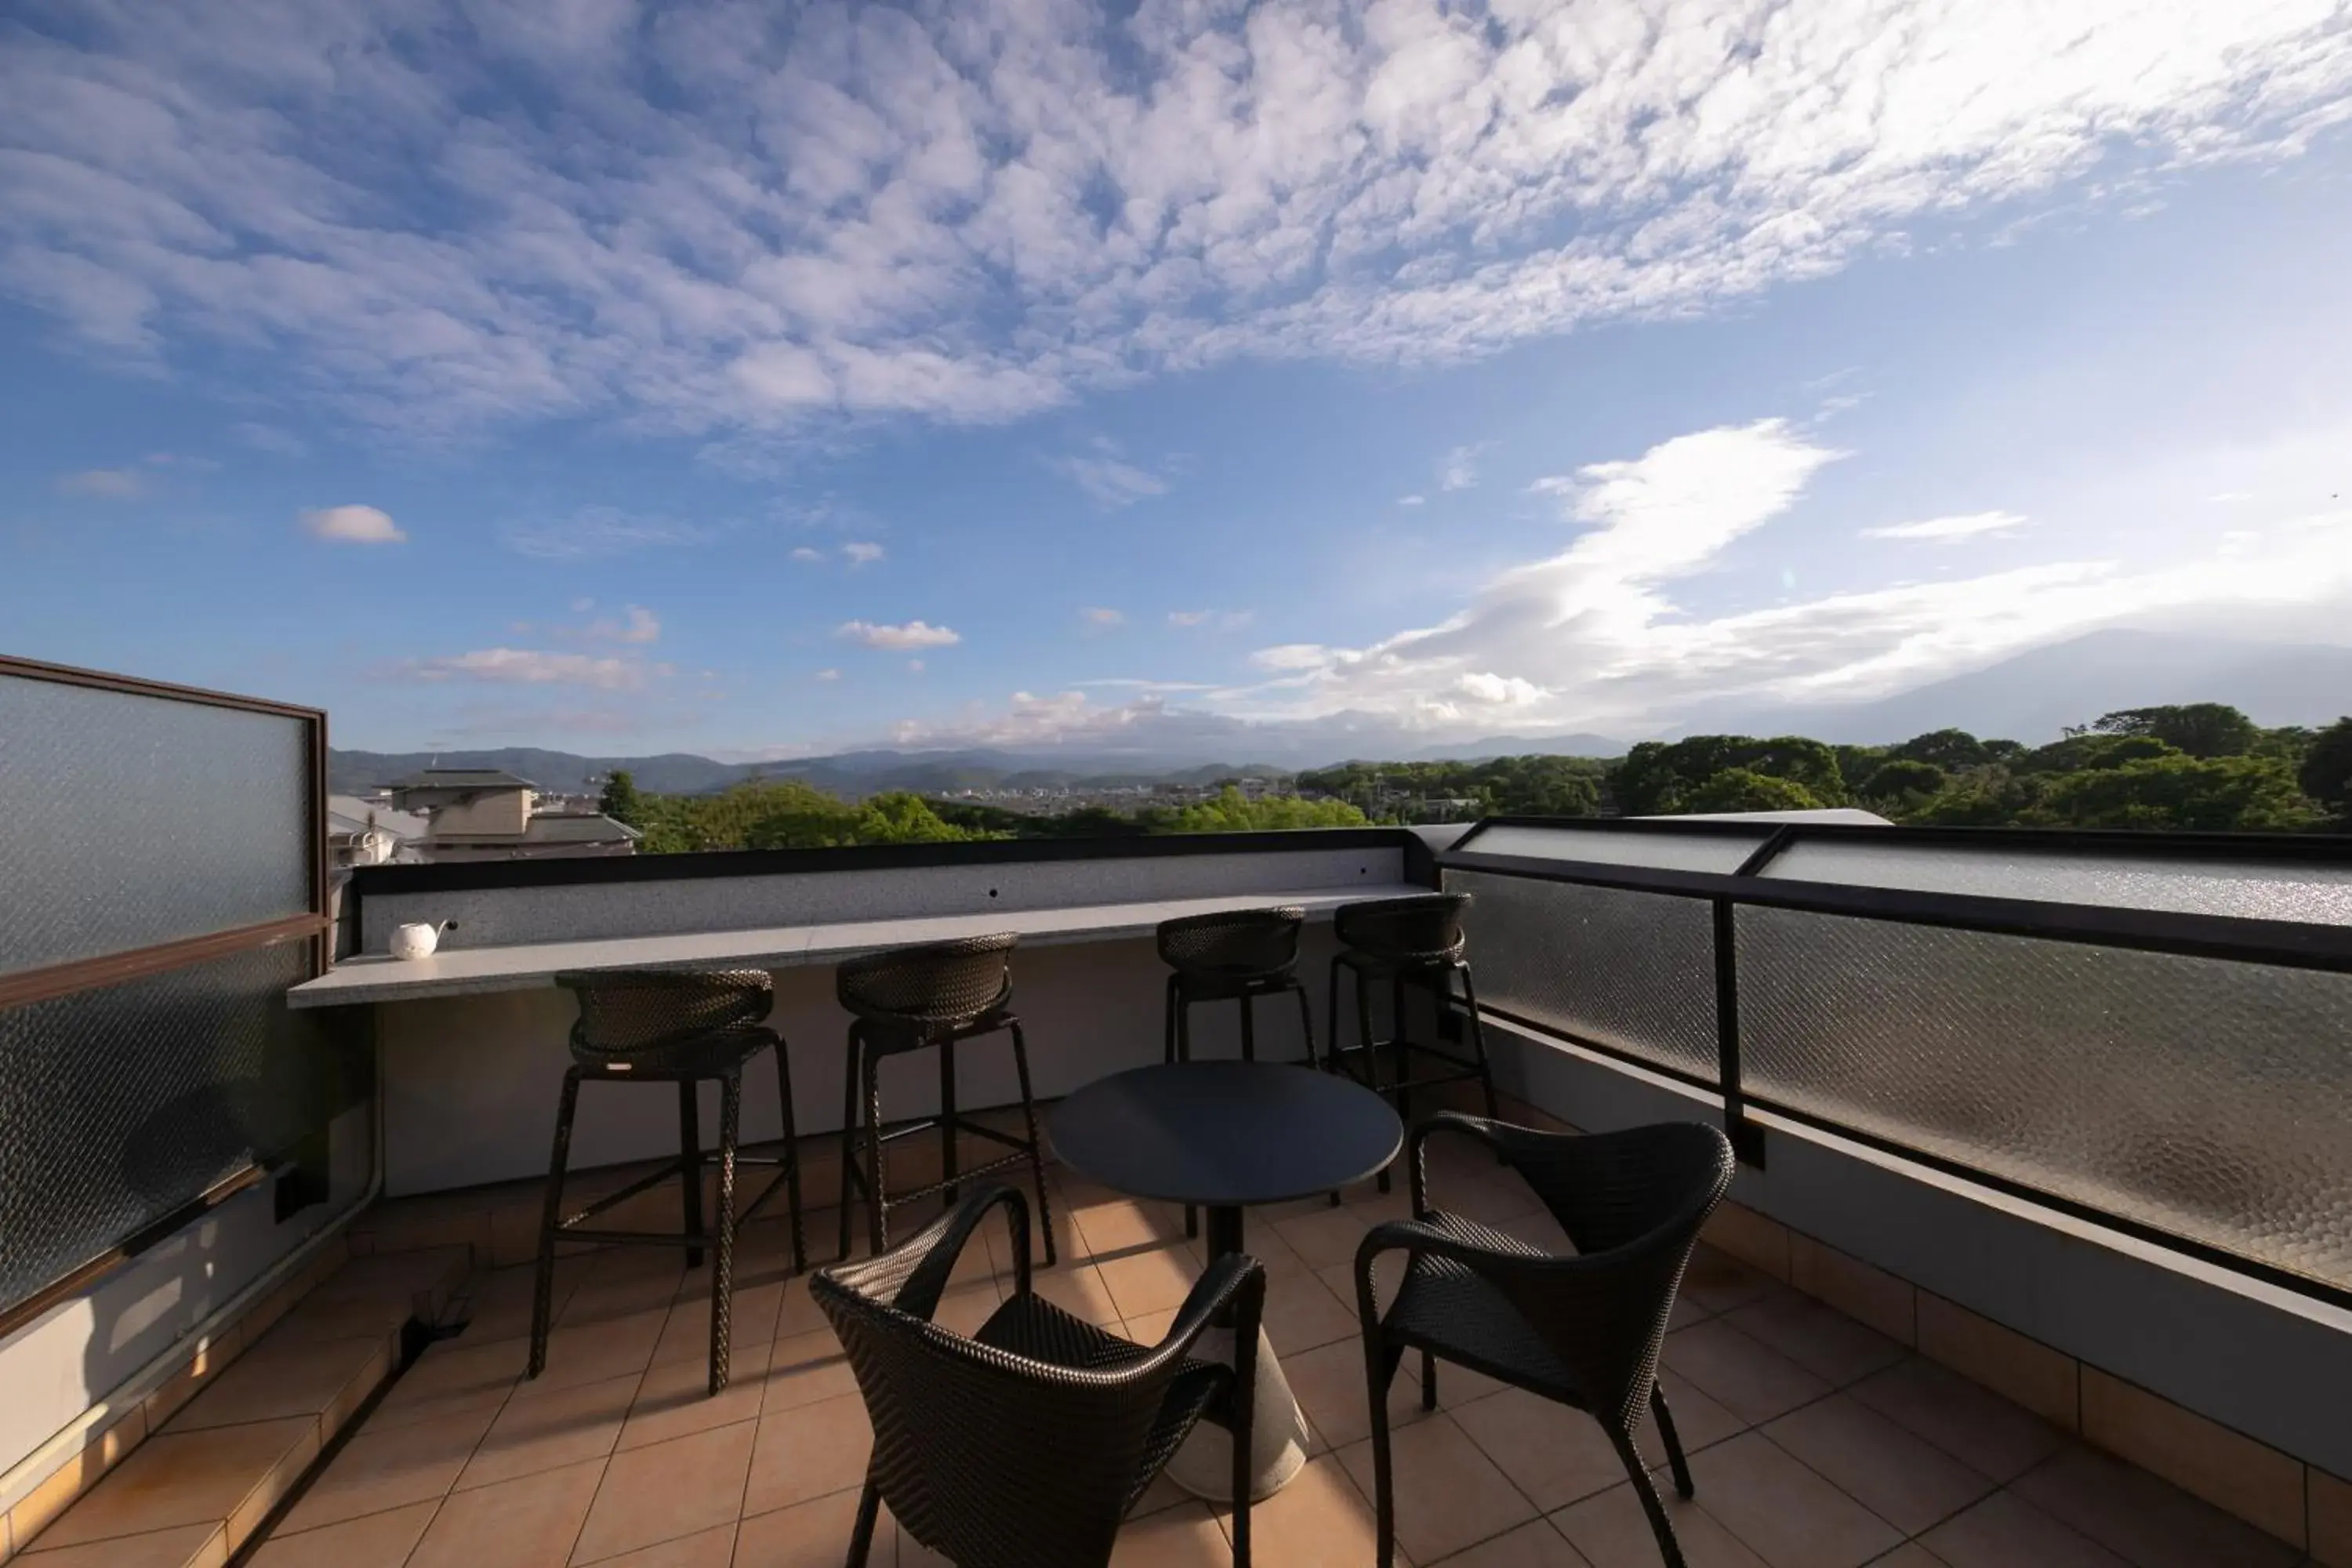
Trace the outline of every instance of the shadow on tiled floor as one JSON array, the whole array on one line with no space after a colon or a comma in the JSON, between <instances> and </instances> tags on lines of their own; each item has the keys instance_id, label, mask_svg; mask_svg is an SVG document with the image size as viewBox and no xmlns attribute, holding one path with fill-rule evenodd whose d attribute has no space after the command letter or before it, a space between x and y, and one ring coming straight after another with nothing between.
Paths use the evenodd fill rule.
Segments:
<instances>
[{"instance_id":1,"label":"shadow on tiled floor","mask_svg":"<svg viewBox=\"0 0 2352 1568\"><path fill-rule=\"evenodd\" d=\"M428 1351L278 1525L254 1568L382 1568L599 1563L639 1568L794 1567L840 1563L869 1438L862 1405L803 1280L790 1277L781 1224L747 1226L738 1266L733 1387L706 1398L707 1272L684 1276L676 1252L624 1250L564 1258L559 1270L560 1317L544 1377L521 1384L530 1271L509 1267L478 1277L467 1331ZM2157 1479L2111 1460L1905 1348L1712 1250L1701 1249L1668 1342L1664 1381L1697 1479L1697 1499L1674 1508L1691 1568L2034 1568L2294 1563L2295 1552ZM1440 1367L1438 1410L1424 1414L1410 1361L1393 1403L1402 1552L1423 1568L1654 1568L1658 1552L1610 1447L1591 1421L1454 1368ZM1276 1568L1370 1563L1369 1428L1348 1268L1361 1230L1402 1203L1364 1186L1339 1211L1315 1202L1253 1214L1249 1246L1270 1270L1268 1328L1315 1437L1307 1469L1256 1512L1260 1562ZM1175 1209L1126 1199L1062 1174L1055 1223L1066 1261L1037 1285L1065 1308L1146 1342L1160 1334L1200 1266ZM1231 1559L1219 1514L1163 1481L1149 1491L1119 1542L1122 1568L1223 1567ZM1535 1238L1550 1224L1517 1178L1441 1144L1430 1149L1436 1201ZM1011 1275L1001 1232L971 1250L940 1316L968 1328L994 1308ZM940 1561L886 1522L874 1561L901 1568ZM818 1212L809 1234L826 1247L831 1213Z\"/></svg>"}]
</instances>

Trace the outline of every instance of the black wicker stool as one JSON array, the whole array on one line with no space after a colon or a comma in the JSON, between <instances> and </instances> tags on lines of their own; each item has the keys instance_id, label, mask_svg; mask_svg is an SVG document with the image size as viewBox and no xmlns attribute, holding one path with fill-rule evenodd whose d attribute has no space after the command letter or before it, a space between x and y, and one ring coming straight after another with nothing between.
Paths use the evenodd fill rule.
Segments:
<instances>
[{"instance_id":1,"label":"black wicker stool","mask_svg":"<svg viewBox=\"0 0 2352 1568\"><path fill-rule=\"evenodd\" d=\"M618 971L557 974L556 983L573 993L581 1013L570 1037L574 1064L566 1070L556 1123L539 1246L528 1377L544 1370L551 1316L555 1247L559 1237L612 1244L684 1246L688 1268L699 1268L706 1245L713 1250L709 1393L718 1394L729 1381L733 1245L737 1224L751 1219L781 1185L787 1191L794 1271L805 1268L801 1186L788 1058L782 1039L761 1023L772 1008L772 978L767 972ZM681 1150L677 1164L656 1171L567 1216L562 1214L562 1192L581 1084L589 1080L613 1083L667 1082L677 1085ZM761 1050L774 1048L782 1113L782 1152L775 1157L748 1158L738 1153L742 1069ZM580 1229L583 1222L675 1175L683 1182L683 1230L674 1234ZM716 1223L705 1227L698 1093L699 1082L715 1079L721 1085ZM780 1166L782 1173L739 1216L733 1210L737 1166Z\"/></svg>"},{"instance_id":2,"label":"black wicker stool","mask_svg":"<svg viewBox=\"0 0 2352 1568\"><path fill-rule=\"evenodd\" d=\"M1195 1003L1234 1000L1240 1006L1240 1049L1244 1060L1255 1060L1254 1000L1289 992L1297 997L1307 1067L1318 1066L1308 994L1295 973L1305 913L1303 908L1290 906L1200 914L1162 922L1155 932L1160 957L1170 966L1165 1013L1164 1062L1191 1060L1190 1010ZM1185 1214L1187 1237L1198 1236L1198 1209L1188 1205Z\"/></svg>"},{"instance_id":3,"label":"black wicker stool","mask_svg":"<svg viewBox=\"0 0 2352 1568\"><path fill-rule=\"evenodd\" d=\"M1026 1159L1035 1185L1045 1261L1051 1268L1055 1254L1024 1033L1009 1005L1012 988L1008 960L1018 936L1005 933L890 951L845 962L836 968L838 999L856 1018L849 1029L844 1103L839 1257L849 1257L851 1200L862 1194L867 1201L869 1244L876 1257L887 1250L888 1209L939 1193L952 1204L962 1181L1008 1168ZM1027 1136L1020 1138L961 1116L956 1106L956 1045L962 1040L1000 1032L1010 1034ZM884 1132L878 1068L886 1057L934 1047L940 1052L940 1111L936 1117ZM941 1143L941 1180L897 1192L887 1185L886 1154L889 1142L937 1128ZM956 1140L964 1131L1005 1146L1012 1152L960 1172ZM864 1118L864 1163L856 1156L861 1110Z\"/></svg>"},{"instance_id":4,"label":"black wicker stool","mask_svg":"<svg viewBox=\"0 0 2352 1568\"><path fill-rule=\"evenodd\" d=\"M1457 1081L1475 1080L1480 1085L1488 1119L1497 1117L1496 1100L1467 959L1461 915L1472 901L1471 894L1455 892L1349 903L1335 910L1335 931L1343 950L1333 958L1328 995L1330 1042L1326 1062L1389 1097L1402 1120L1411 1125L1412 1091ZM1423 988L1433 997L1441 1018L1450 1014L1462 1020L1470 1054L1406 1037L1405 999L1408 987ZM1341 969L1353 974L1358 1017L1356 1045L1342 1047L1338 1021ZM1393 1037L1375 1041L1371 1013L1372 985L1385 979L1391 991ZM1379 1065L1382 1051L1394 1054L1394 1080L1382 1084ZM1416 1077L1416 1063L1433 1064L1434 1069ZM1378 1181L1381 1191L1390 1190L1390 1176L1384 1171Z\"/></svg>"}]
</instances>

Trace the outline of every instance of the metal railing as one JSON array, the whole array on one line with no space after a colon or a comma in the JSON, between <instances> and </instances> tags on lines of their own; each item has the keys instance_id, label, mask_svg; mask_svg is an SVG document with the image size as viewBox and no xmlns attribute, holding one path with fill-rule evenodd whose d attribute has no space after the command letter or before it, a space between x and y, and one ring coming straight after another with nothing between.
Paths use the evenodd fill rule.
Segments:
<instances>
[{"instance_id":1,"label":"metal railing","mask_svg":"<svg viewBox=\"0 0 2352 1568\"><path fill-rule=\"evenodd\" d=\"M1481 895L1472 915L1482 1004L1494 1016L1721 1096L1726 1128L1745 1161L1768 1157L1759 1109L2340 1305L2352 1306L2352 839L2324 836L2147 834L1717 821L1490 819L1437 858L1445 884ZM1880 884L1814 878L1841 865L1885 874Z\"/></svg>"}]
</instances>

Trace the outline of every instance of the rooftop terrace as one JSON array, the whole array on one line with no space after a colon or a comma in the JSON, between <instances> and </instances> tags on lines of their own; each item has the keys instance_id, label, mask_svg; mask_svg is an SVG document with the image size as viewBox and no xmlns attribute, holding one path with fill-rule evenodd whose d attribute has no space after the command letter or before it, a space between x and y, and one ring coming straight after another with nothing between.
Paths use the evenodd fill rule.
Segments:
<instances>
[{"instance_id":1,"label":"rooftop terrace","mask_svg":"<svg viewBox=\"0 0 2352 1568\"><path fill-rule=\"evenodd\" d=\"M1725 1126L1743 1163L1681 1290L1663 1373L1698 1483L1675 1524L1693 1565L2352 1563L2352 879L2345 841L1936 832L1824 823L1489 823L1470 833L1388 830L1084 843L1018 843L362 869L331 895L324 857L320 714L21 664L0 668L0 1552L47 1568L101 1563L807 1563L840 1562L867 1440L863 1405L772 1216L747 1226L737 1261L733 1384L704 1393L709 1272L649 1248L567 1250L546 1374L520 1382L540 1194L572 1007L549 979L561 967L750 963L771 968L799 1108L816 1263L830 1255L845 1025L829 977L844 956L963 930L1024 930L1013 973L1045 1100L1160 1054L1162 971L1144 932L1169 910L1298 901L1318 1037L1333 906L1409 886L1472 891L1470 949L1506 1117L1597 1131L1675 1118ZM1393 1404L1402 1555L1415 1564L1651 1564L1658 1552L1597 1426L1452 1367L1424 1414L1409 1359ZM1402 1184L1255 1215L1248 1244L1269 1271L1268 1328L1310 1433L1307 1469L1257 1508L1261 1563L1370 1563L1367 1399L1347 1268L1366 1226L1402 1212ZM1048 1300L1130 1338L1156 1339L1202 1263L1176 1211L1051 1173L1061 1264L1035 1276ZM676 1147L676 1107L622 1093L586 1101L572 1156L579 1191L613 1190ZM1116 1562L1229 1563L1222 1511L1160 1482L1136 1507ZM1561 1240L1533 1194L1491 1163L1433 1152L1438 1201L1534 1243ZM959 1271L942 1321L974 1325L1011 1286L999 1231ZM457 919L434 961L382 959L392 925ZM884 1083L895 1117L936 1109L931 1068L913 1063ZM971 1058L959 1081L966 1106L1009 1104L1009 1072ZM656 1189L615 1211L627 1226L675 1227L677 1194ZM772 1079L747 1085L747 1142L777 1138ZM877 1563L936 1561L886 1521ZM1202 1015L1196 1051L1231 1053L1230 1018Z\"/></svg>"}]
</instances>

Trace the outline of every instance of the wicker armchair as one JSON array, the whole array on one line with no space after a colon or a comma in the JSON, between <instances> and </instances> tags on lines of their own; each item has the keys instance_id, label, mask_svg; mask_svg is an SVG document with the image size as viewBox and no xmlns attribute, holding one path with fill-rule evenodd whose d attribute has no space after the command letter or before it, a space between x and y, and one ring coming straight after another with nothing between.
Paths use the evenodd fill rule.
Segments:
<instances>
[{"instance_id":1,"label":"wicker armchair","mask_svg":"<svg viewBox=\"0 0 2352 1568\"><path fill-rule=\"evenodd\" d=\"M1655 1374L1675 1293L1699 1230L1727 1193L1734 1168L1728 1142L1719 1131L1701 1123L1671 1123L1591 1135L1547 1132L1445 1112L1415 1127L1409 1144L1413 1220L1381 1223L1369 1233L1359 1249L1356 1273L1372 1419L1379 1563L1389 1568L1394 1557L1394 1518L1386 1393L1406 1349L1423 1352L1424 1405L1434 1407L1436 1357L1591 1414L1611 1437L1643 1506L1668 1568L1684 1568L1684 1556L1633 1439L1643 1409L1654 1414L1680 1495L1690 1498L1695 1487ZM1494 1149L1544 1201L1577 1249L1573 1256L1549 1255L1504 1233L1429 1206L1423 1155L1426 1141L1440 1133L1466 1137ZM1410 1255L1402 1280L1384 1319L1376 1313L1372 1269L1380 1255L1399 1249Z\"/></svg>"},{"instance_id":2,"label":"wicker armchair","mask_svg":"<svg viewBox=\"0 0 2352 1568\"><path fill-rule=\"evenodd\" d=\"M1203 1416L1234 1433L1234 1563L1249 1565L1251 1415L1255 1350L1265 1285L1263 1268L1246 1255L1228 1255L1209 1266L1158 1346L1139 1346L1074 1317L1031 1292L1028 1205L1019 1192L992 1182L887 1254L823 1268L812 1278L812 1292L842 1342L874 1427L872 1456L846 1561L850 1568L866 1565L880 1504L887 1500L902 1531L965 1568L1104 1568L1126 1513ZM1004 1206L1015 1264L1015 1290L971 1338L956 1334L930 1321L960 1252L993 1206ZM1238 1366L1190 1359L1189 1351L1214 1320L1231 1317Z\"/></svg>"}]
</instances>

